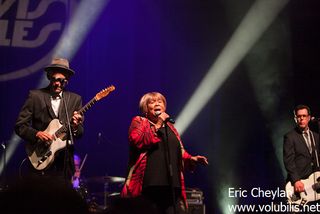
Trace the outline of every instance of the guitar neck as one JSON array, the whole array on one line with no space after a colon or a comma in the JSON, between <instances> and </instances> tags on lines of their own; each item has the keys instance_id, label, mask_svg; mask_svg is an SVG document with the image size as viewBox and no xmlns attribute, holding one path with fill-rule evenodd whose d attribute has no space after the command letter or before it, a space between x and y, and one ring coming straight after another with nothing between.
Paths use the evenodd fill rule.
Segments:
<instances>
[{"instance_id":1,"label":"guitar neck","mask_svg":"<svg viewBox=\"0 0 320 214\"><path fill-rule=\"evenodd\" d=\"M97 101L95 97L91 99L86 105L81 108L78 112L79 113L82 115L94 105Z\"/></svg>"},{"instance_id":2,"label":"guitar neck","mask_svg":"<svg viewBox=\"0 0 320 214\"><path fill-rule=\"evenodd\" d=\"M84 106L77 112L82 115L93 106L96 102L97 101L95 97L93 98ZM61 136L61 134L66 132L68 129L69 128L65 125L62 126L62 127L58 129L55 133L56 138L57 137Z\"/></svg>"},{"instance_id":3,"label":"guitar neck","mask_svg":"<svg viewBox=\"0 0 320 214\"><path fill-rule=\"evenodd\" d=\"M78 109L78 113L82 115L88 110L99 100L105 97L111 92L115 90L115 87L112 85L107 88L104 89L98 93L85 105L79 110ZM69 128L65 125L62 126L62 127L55 132L55 136L57 137L61 136L61 134L66 132L68 129Z\"/></svg>"}]
</instances>

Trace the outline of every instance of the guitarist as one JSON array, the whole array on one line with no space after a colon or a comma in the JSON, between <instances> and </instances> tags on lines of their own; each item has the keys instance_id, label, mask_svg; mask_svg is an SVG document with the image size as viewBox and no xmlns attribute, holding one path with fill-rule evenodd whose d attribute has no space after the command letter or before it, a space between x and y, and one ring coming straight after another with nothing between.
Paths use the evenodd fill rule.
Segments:
<instances>
[{"instance_id":1,"label":"guitarist","mask_svg":"<svg viewBox=\"0 0 320 214\"><path fill-rule=\"evenodd\" d=\"M50 82L46 88L31 90L28 97L21 110L15 125L15 131L22 139L26 141L26 150L28 157L36 150L34 149L40 146L47 146L54 140L54 136L44 131L53 119L57 119L63 124L67 125L67 112L71 125L72 138L70 138L69 130L66 133L67 142L71 139L80 137L83 133L83 124L82 126L83 117L77 112L82 106L82 98L77 94L64 90L70 78L75 72L69 68L69 64L68 60L61 58L54 58L51 63L51 64L44 68L47 76ZM50 178L50 180L66 183L68 186L71 185L71 177L74 172L73 150L73 146L67 143L65 147L54 154L54 160L49 166L42 170L37 170L30 163L30 175L33 178ZM66 111L65 106L67 107L67 111Z\"/></svg>"},{"instance_id":2,"label":"guitarist","mask_svg":"<svg viewBox=\"0 0 320 214\"><path fill-rule=\"evenodd\" d=\"M319 154L319 134L310 130L309 125L311 118L310 108L305 105L297 105L294 110L294 118L296 123L296 127L288 133L284 135L283 152L283 158L284 164L288 174L287 179L288 183L290 181L294 188L294 192L300 193L305 191L305 187L303 182L300 180L308 178L311 174L319 169L319 164L318 160Z\"/></svg>"}]
</instances>

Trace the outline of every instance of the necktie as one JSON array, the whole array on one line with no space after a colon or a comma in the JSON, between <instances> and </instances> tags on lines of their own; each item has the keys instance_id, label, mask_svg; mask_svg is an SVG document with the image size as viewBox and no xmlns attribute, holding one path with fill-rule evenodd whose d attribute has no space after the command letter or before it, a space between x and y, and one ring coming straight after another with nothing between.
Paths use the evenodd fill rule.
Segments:
<instances>
[{"instance_id":1,"label":"necktie","mask_svg":"<svg viewBox=\"0 0 320 214\"><path fill-rule=\"evenodd\" d=\"M307 131L303 133L305 137L306 143L309 150L310 154L312 153L312 148L310 136L308 131Z\"/></svg>"}]
</instances>

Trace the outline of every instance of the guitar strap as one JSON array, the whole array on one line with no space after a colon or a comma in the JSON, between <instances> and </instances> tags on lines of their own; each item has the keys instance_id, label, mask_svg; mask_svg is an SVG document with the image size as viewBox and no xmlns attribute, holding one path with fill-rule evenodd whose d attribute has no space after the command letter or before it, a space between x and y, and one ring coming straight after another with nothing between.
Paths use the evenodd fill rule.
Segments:
<instances>
[{"instance_id":1,"label":"guitar strap","mask_svg":"<svg viewBox=\"0 0 320 214\"><path fill-rule=\"evenodd\" d=\"M316 163L316 170L319 170L319 161L317 148L315 144L315 141L314 136L312 132L313 131L309 131L310 133L311 143L312 149L315 155ZM319 200L318 191L317 189L314 189L313 195L314 193L314 198L315 200ZM319 183L318 178L314 172L313 181L314 185L313 186L318 183Z\"/></svg>"},{"instance_id":2,"label":"guitar strap","mask_svg":"<svg viewBox=\"0 0 320 214\"><path fill-rule=\"evenodd\" d=\"M312 150L314 153L316 161L317 170L319 170L319 160L317 148L316 149L314 136L311 130L310 132L311 142Z\"/></svg>"}]
</instances>

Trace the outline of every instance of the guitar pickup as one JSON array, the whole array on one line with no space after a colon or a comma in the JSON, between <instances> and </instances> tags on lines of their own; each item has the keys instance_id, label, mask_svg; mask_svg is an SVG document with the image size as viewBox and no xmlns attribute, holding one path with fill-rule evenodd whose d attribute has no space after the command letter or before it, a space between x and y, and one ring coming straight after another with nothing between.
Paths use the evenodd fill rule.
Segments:
<instances>
[{"instance_id":1,"label":"guitar pickup","mask_svg":"<svg viewBox=\"0 0 320 214\"><path fill-rule=\"evenodd\" d=\"M48 151L39 161L38 159L38 163L37 167L45 161L48 157L52 155L52 151Z\"/></svg>"},{"instance_id":2,"label":"guitar pickup","mask_svg":"<svg viewBox=\"0 0 320 214\"><path fill-rule=\"evenodd\" d=\"M301 199L300 194L294 193L291 197L291 201L295 202L296 201L297 201Z\"/></svg>"}]
</instances>

